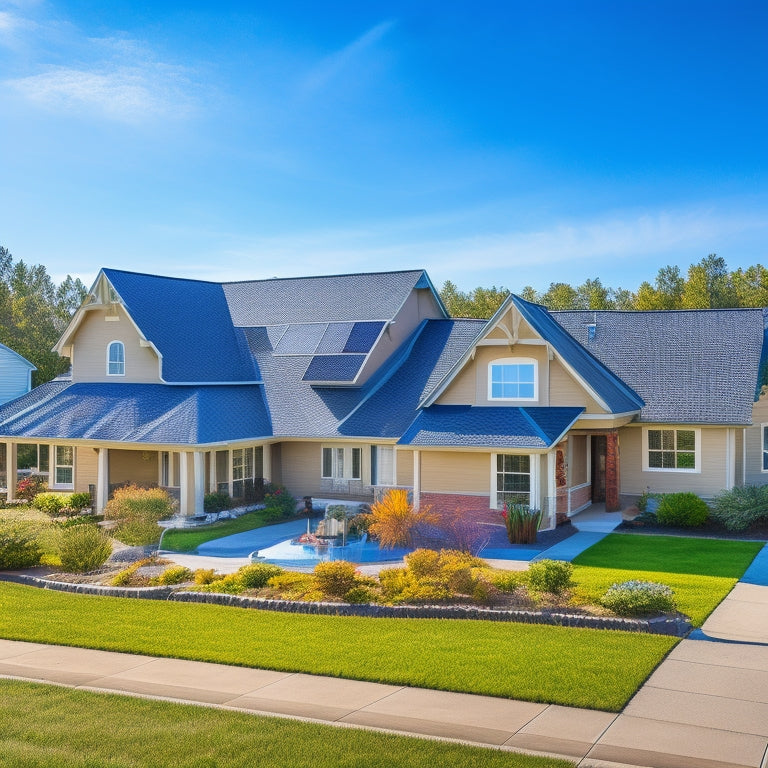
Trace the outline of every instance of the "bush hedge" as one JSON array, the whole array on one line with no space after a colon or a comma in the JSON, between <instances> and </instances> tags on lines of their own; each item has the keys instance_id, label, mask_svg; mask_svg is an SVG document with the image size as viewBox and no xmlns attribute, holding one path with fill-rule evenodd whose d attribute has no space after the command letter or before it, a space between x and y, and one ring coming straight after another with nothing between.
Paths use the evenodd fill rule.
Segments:
<instances>
[{"instance_id":1,"label":"bush hedge","mask_svg":"<svg viewBox=\"0 0 768 768\"><path fill-rule=\"evenodd\" d=\"M652 582L634 581L629 581L618 584L613 584L601 599L601 604L618 615L625 616L636 616L654 613L665 613L675 610L674 593L669 586Z\"/></svg>"},{"instance_id":2,"label":"bush hedge","mask_svg":"<svg viewBox=\"0 0 768 768\"><path fill-rule=\"evenodd\" d=\"M104 517L108 520L115 520L117 524L114 533L115 538L129 545L138 546L156 543L160 538L161 530L157 524L160 520L170 517L173 513L172 501L165 490L158 488L142 488L132 485L115 490L112 498L108 501L104 511Z\"/></svg>"},{"instance_id":3,"label":"bush hedge","mask_svg":"<svg viewBox=\"0 0 768 768\"><path fill-rule=\"evenodd\" d=\"M40 544L40 525L33 522L24 520L0 520L0 568L9 570L25 568L38 565L43 553Z\"/></svg>"},{"instance_id":4,"label":"bush hedge","mask_svg":"<svg viewBox=\"0 0 768 768\"><path fill-rule=\"evenodd\" d=\"M103 565L112 553L112 545L108 536L97 526L93 524L83 524L65 527L61 532L59 551L62 569L67 572L74 573L84 573L95 570Z\"/></svg>"},{"instance_id":5,"label":"bush hedge","mask_svg":"<svg viewBox=\"0 0 768 768\"><path fill-rule=\"evenodd\" d=\"M723 491L715 497L710 514L712 519L723 525L727 529L733 531L745 531L752 525L760 521L768 520L768 485L766 486L751 486L735 487L729 491Z\"/></svg>"},{"instance_id":6,"label":"bush hedge","mask_svg":"<svg viewBox=\"0 0 768 768\"><path fill-rule=\"evenodd\" d=\"M571 563L557 560L544 559L530 564L527 575L528 589L535 592L544 592L559 595L566 591L572 584L572 578L573 567Z\"/></svg>"},{"instance_id":7,"label":"bush hedge","mask_svg":"<svg viewBox=\"0 0 768 768\"><path fill-rule=\"evenodd\" d=\"M698 527L704 525L709 517L709 509L706 503L694 493L688 492L665 494L660 501L656 514L657 521L662 525L680 527Z\"/></svg>"}]
</instances>

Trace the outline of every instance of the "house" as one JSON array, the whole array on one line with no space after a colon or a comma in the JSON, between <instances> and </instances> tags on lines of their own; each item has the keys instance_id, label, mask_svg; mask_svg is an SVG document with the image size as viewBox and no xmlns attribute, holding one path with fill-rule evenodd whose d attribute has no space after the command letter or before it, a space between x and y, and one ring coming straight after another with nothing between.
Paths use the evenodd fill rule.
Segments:
<instances>
[{"instance_id":1,"label":"house","mask_svg":"<svg viewBox=\"0 0 768 768\"><path fill-rule=\"evenodd\" d=\"M32 372L37 369L33 364L7 346L0 343L0 405L23 395L30 391Z\"/></svg>"},{"instance_id":2,"label":"house","mask_svg":"<svg viewBox=\"0 0 768 768\"><path fill-rule=\"evenodd\" d=\"M71 372L0 408L0 440L6 443L7 468L13 472L19 445L47 446L50 487L94 492L100 510L114 487L127 482L166 487L178 500L182 515L202 512L204 494L217 489L242 499L263 480L283 483L293 495L368 500L391 486L411 489L415 502L495 521L504 502L519 501L542 509L549 527L558 512L570 514L600 500L611 510L644 491L694 490L707 497L733 485L768 480L768 398L761 398L765 321L762 309L658 312L551 312L511 294L490 321L451 319L424 270L224 283L195 281L103 269L55 349L71 360Z\"/></svg>"}]
</instances>

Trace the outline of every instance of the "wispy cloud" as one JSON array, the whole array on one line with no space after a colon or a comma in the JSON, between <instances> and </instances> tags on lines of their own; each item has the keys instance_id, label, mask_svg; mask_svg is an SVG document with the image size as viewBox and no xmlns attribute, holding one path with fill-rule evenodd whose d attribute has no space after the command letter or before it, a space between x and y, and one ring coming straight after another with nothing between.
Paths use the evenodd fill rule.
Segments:
<instances>
[{"instance_id":1,"label":"wispy cloud","mask_svg":"<svg viewBox=\"0 0 768 768\"><path fill-rule=\"evenodd\" d=\"M46 7L35 8L30 3L25 12L0 11L0 45L13 49L24 50L24 57L14 60L15 76L0 80L0 87L22 98L34 106L58 113L100 117L119 122L138 123L159 118L185 118L194 109L197 87L188 68L161 60L146 43L126 36L90 37L74 25L46 16ZM62 57L77 63L71 66L58 65Z\"/></svg>"},{"instance_id":2,"label":"wispy cloud","mask_svg":"<svg viewBox=\"0 0 768 768\"><path fill-rule=\"evenodd\" d=\"M395 25L395 21L389 20L376 25L343 48L328 56L316 65L303 80L301 90L306 93L312 93L322 90L343 73L356 65L367 50L376 45L390 30Z\"/></svg>"}]
</instances>

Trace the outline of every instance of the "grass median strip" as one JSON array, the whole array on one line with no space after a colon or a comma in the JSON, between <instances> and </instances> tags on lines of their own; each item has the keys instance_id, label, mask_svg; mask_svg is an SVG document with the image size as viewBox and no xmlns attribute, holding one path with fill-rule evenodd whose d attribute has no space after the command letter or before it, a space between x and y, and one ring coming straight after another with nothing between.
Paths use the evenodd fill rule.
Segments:
<instances>
[{"instance_id":1,"label":"grass median strip","mask_svg":"<svg viewBox=\"0 0 768 768\"><path fill-rule=\"evenodd\" d=\"M380 619L286 614L209 605L168 603L62 593L0 582L0 634L3 638L198 660L512 698L613 711L619 711L677 641L673 638L636 633L479 621L424 619Z\"/></svg>"},{"instance_id":2,"label":"grass median strip","mask_svg":"<svg viewBox=\"0 0 768 768\"><path fill-rule=\"evenodd\" d=\"M3 724L0 742L3 766L7 768L89 768L104 765L116 768L134 768L139 765L155 768L207 768L221 764L233 768L258 765L291 768L429 768L436 765L470 768L480 765L490 768L567 768L571 762L461 745L247 714L174 703L145 700L111 694L100 694L46 685L0 680Z\"/></svg>"},{"instance_id":3,"label":"grass median strip","mask_svg":"<svg viewBox=\"0 0 768 768\"><path fill-rule=\"evenodd\" d=\"M274 521L266 520L264 510L257 510L233 519L218 521L212 524L190 529L170 529L164 534L162 543L163 549L178 552L192 552L201 544L211 540L259 528L269 524Z\"/></svg>"}]
</instances>

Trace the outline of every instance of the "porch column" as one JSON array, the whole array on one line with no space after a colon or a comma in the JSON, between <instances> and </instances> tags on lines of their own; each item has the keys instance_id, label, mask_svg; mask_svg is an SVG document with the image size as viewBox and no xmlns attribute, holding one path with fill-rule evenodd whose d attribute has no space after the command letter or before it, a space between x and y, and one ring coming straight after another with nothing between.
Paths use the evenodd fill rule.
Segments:
<instances>
[{"instance_id":1,"label":"porch column","mask_svg":"<svg viewBox=\"0 0 768 768\"><path fill-rule=\"evenodd\" d=\"M190 497L189 488L189 477L188 452L179 452L179 457L180 505L179 513L184 516L192 516L194 513L192 506L193 501Z\"/></svg>"},{"instance_id":2,"label":"porch column","mask_svg":"<svg viewBox=\"0 0 768 768\"><path fill-rule=\"evenodd\" d=\"M420 509L421 480L421 456L419 450L413 450L413 505L415 509Z\"/></svg>"},{"instance_id":3,"label":"porch column","mask_svg":"<svg viewBox=\"0 0 768 768\"><path fill-rule=\"evenodd\" d=\"M272 472L272 463L271 444L264 444L262 450L262 476L265 483L271 482Z\"/></svg>"},{"instance_id":4,"label":"porch column","mask_svg":"<svg viewBox=\"0 0 768 768\"><path fill-rule=\"evenodd\" d=\"M726 435L726 479L725 490L731 490L735 486L736 476L736 432L734 428L728 428Z\"/></svg>"},{"instance_id":5,"label":"porch column","mask_svg":"<svg viewBox=\"0 0 768 768\"><path fill-rule=\"evenodd\" d=\"M611 430L606 435L606 460L605 473L606 495L605 503L607 512L614 512L620 510L620 503L619 499L620 487L619 460L619 451L618 434L617 430Z\"/></svg>"},{"instance_id":6,"label":"porch column","mask_svg":"<svg viewBox=\"0 0 768 768\"><path fill-rule=\"evenodd\" d=\"M208 454L210 458L209 467L209 484L210 492L213 493L217 492L216 465L216 450L212 451L209 451Z\"/></svg>"},{"instance_id":7,"label":"porch column","mask_svg":"<svg viewBox=\"0 0 768 768\"><path fill-rule=\"evenodd\" d=\"M96 514L102 514L108 500L109 494L109 473L108 448L98 448L97 453L97 463L96 502Z\"/></svg>"},{"instance_id":8,"label":"porch column","mask_svg":"<svg viewBox=\"0 0 768 768\"><path fill-rule=\"evenodd\" d=\"M547 499L546 510L548 522L547 523L547 528L554 528L556 520L557 506L556 462L557 453L556 449L551 451L547 455Z\"/></svg>"},{"instance_id":9,"label":"porch column","mask_svg":"<svg viewBox=\"0 0 768 768\"><path fill-rule=\"evenodd\" d=\"M194 451L193 456L194 488L194 514L200 514L204 513L205 479L205 454L201 451Z\"/></svg>"},{"instance_id":10,"label":"porch column","mask_svg":"<svg viewBox=\"0 0 768 768\"><path fill-rule=\"evenodd\" d=\"M6 475L7 501L15 500L16 496L17 462L17 444L12 442L6 442Z\"/></svg>"}]
</instances>

